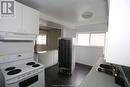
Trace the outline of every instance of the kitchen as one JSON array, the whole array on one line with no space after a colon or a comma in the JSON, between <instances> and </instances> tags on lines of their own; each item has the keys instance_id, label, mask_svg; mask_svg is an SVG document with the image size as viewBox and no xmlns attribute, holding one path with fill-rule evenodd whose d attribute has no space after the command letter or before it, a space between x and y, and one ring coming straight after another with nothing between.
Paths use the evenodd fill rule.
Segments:
<instances>
[{"instance_id":1,"label":"kitchen","mask_svg":"<svg viewBox=\"0 0 130 87\"><path fill-rule=\"evenodd\" d=\"M129 58L129 30L128 31L129 25L130 4L129 0L120 0L116 1L110 0L77 0L63 1L59 0L53 1L29 0L31 1L23 0L1 0L1 8L0 23L0 74L0 82L1 80L0 87L54 87L52 86L61 87L61 86L68 87L70 86L75 87L130 87L129 82L129 65L130 67ZM70 59L72 58L71 63L74 67L70 72L71 75L67 77L64 75L59 76L58 72L62 71L59 66L61 64L59 60L61 56L60 53L64 54L72 51ZM60 50L60 40L67 40L72 45L72 49L67 48L67 44L65 48L61 48L69 51ZM14 10L9 8L13 5ZM7 6L9 9L3 9ZM67 72L63 70L64 74ZM13 11L13 13L10 12Z\"/></svg>"}]
</instances>

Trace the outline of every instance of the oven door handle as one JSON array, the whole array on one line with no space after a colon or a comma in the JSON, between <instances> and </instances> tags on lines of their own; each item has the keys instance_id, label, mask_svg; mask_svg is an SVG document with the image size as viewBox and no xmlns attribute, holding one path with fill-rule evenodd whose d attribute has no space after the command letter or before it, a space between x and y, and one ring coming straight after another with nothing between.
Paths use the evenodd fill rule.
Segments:
<instances>
[{"instance_id":1,"label":"oven door handle","mask_svg":"<svg viewBox=\"0 0 130 87\"><path fill-rule=\"evenodd\" d=\"M20 82L19 83L19 87L27 87L33 84L38 81L38 75L34 75L36 76L33 76Z\"/></svg>"}]
</instances>

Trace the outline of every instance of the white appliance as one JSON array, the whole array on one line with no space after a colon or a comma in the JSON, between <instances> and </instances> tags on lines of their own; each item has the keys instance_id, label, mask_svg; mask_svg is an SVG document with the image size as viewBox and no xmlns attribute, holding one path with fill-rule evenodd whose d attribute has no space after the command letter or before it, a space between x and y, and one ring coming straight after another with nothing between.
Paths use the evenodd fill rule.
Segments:
<instances>
[{"instance_id":1,"label":"white appliance","mask_svg":"<svg viewBox=\"0 0 130 87\"><path fill-rule=\"evenodd\" d=\"M45 87L44 72L44 66L41 64L35 61L34 62L33 46L33 42L18 42L14 41L10 42L6 41L8 42L4 41L6 42L0 42L0 68L4 76L5 80L5 87Z\"/></svg>"},{"instance_id":2,"label":"white appliance","mask_svg":"<svg viewBox=\"0 0 130 87\"><path fill-rule=\"evenodd\" d=\"M44 87L45 83L44 82L44 67L43 65L38 63L34 61L31 53L24 53L26 54L16 55L16 58L15 55L11 55L5 56L0 57L1 61L2 59L5 60L0 62L1 69L5 79L5 87ZM18 59L20 60L17 60ZM9 61L6 61L7 60Z\"/></svg>"}]
</instances>

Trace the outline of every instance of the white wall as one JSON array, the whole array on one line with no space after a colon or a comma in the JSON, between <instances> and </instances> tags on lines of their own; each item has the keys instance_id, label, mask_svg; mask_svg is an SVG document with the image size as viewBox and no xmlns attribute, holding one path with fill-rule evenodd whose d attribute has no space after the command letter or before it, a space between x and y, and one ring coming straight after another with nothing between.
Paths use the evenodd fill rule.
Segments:
<instances>
[{"instance_id":1,"label":"white wall","mask_svg":"<svg viewBox=\"0 0 130 87\"><path fill-rule=\"evenodd\" d=\"M92 66L96 63L100 56L101 57L103 54L103 48L99 47L91 47L85 46L87 47L81 46L76 46L76 62L83 64L84 64Z\"/></svg>"},{"instance_id":2,"label":"white wall","mask_svg":"<svg viewBox=\"0 0 130 87\"><path fill-rule=\"evenodd\" d=\"M77 26L76 28L76 32L104 32L108 31L107 24L108 23L103 23L99 24L95 24L87 25Z\"/></svg>"},{"instance_id":3,"label":"white wall","mask_svg":"<svg viewBox=\"0 0 130 87\"><path fill-rule=\"evenodd\" d=\"M96 63L99 58L99 57L103 56L103 48L99 47L94 47L80 46L76 46L76 53L75 58L76 56L76 62L83 64L89 65L92 66ZM66 27L63 29L63 37L69 37L73 38L71 37L76 37L76 34L80 32L107 32L107 24L104 23L104 24L87 25L76 27L76 29L70 29Z\"/></svg>"},{"instance_id":4,"label":"white wall","mask_svg":"<svg viewBox=\"0 0 130 87\"><path fill-rule=\"evenodd\" d=\"M64 27L62 31L62 37L68 37L73 38L71 37L76 37L76 34L82 32L107 32L108 30L108 28L106 27L108 27L106 23L102 23L104 24L98 24L88 25L84 25L75 27L75 29L67 28L69 27Z\"/></svg>"},{"instance_id":5,"label":"white wall","mask_svg":"<svg viewBox=\"0 0 130 87\"><path fill-rule=\"evenodd\" d=\"M75 35L76 32L77 31L70 28L66 27L65 26L63 30L62 28L62 37L70 37L70 38L72 37L76 37L76 33Z\"/></svg>"}]
</instances>

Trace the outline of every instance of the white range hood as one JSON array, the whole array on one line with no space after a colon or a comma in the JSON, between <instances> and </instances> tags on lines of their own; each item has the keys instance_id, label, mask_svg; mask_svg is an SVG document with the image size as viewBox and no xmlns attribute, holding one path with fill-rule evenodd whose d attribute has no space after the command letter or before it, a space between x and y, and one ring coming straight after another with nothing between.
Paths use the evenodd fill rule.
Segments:
<instances>
[{"instance_id":1,"label":"white range hood","mask_svg":"<svg viewBox=\"0 0 130 87\"><path fill-rule=\"evenodd\" d=\"M0 41L11 40L27 40L27 41L31 40L35 40L36 39L36 35L29 34L25 34L15 33L4 32L0 32Z\"/></svg>"}]
</instances>

